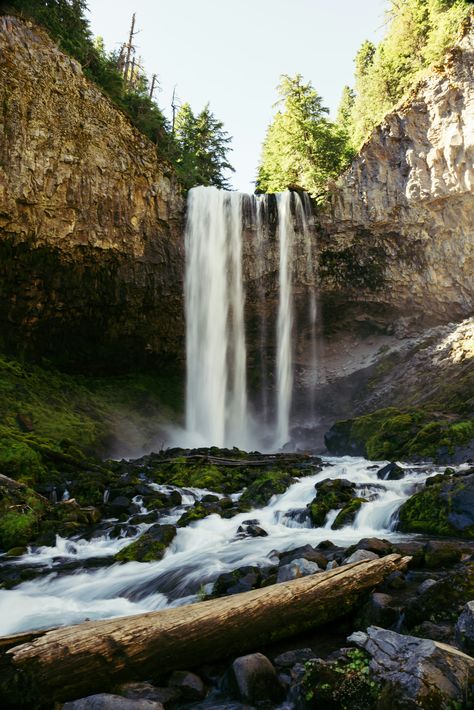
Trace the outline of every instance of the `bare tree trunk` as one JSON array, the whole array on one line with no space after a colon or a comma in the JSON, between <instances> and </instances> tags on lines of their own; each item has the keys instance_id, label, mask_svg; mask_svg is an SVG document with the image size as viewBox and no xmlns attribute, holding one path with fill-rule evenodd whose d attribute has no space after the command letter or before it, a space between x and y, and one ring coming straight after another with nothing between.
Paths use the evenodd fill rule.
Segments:
<instances>
[{"instance_id":1,"label":"bare tree trunk","mask_svg":"<svg viewBox=\"0 0 474 710\"><path fill-rule=\"evenodd\" d=\"M91 622L51 630L6 651L0 667L2 698L13 705L35 707L35 702L63 701L110 689L115 683L152 677L177 669L189 669L230 655L252 651L278 639L293 636L346 614L353 608L364 592L376 586L389 574L403 567L409 559L393 554L380 559L353 563L322 573L244 593L176 608L117 619Z\"/></svg>"}]
</instances>

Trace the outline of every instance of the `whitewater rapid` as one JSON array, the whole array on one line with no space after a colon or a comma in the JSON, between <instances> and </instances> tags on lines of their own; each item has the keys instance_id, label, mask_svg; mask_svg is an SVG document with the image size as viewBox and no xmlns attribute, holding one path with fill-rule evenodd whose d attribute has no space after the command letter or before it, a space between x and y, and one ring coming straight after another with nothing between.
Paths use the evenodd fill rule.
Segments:
<instances>
[{"instance_id":1,"label":"whitewater rapid","mask_svg":"<svg viewBox=\"0 0 474 710\"><path fill-rule=\"evenodd\" d=\"M387 462L376 463L353 457L331 458L322 458L326 465L320 473L299 479L285 493L273 497L266 507L225 519L215 514L179 530L162 561L146 563L132 562L124 564L112 563L98 569L81 568L70 571L62 569L65 562L77 562L83 565L92 558L104 557L104 562L144 532L150 524L140 524L135 537L113 539L105 535L89 540L65 540L58 537L56 546L31 550L15 563L32 568L41 568L42 575L10 590L0 590L0 636L28 630L83 622L88 619L102 619L161 609L196 601L205 593L209 593L216 578L222 573L247 565L270 566L278 563L277 553L308 544L314 546L324 540L330 540L338 546L346 547L365 537L376 537L394 540L408 537L395 532L396 512L402 503L428 476L438 472L437 468L424 466L403 466L406 471L404 478L397 481L379 481L375 471ZM330 526L336 514L331 512L323 527L313 528L303 513L315 495L315 484L326 478L346 478L356 483L358 495L370 499L361 508L353 523L339 530L332 530ZM244 520L259 520L258 524L268 533L267 537L237 537L237 530ZM183 502L188 505L209 492L186 488ZM187 505L173 510L169 515L160 519L160 523L175 523Z\"/></svg>"}]
</instances>

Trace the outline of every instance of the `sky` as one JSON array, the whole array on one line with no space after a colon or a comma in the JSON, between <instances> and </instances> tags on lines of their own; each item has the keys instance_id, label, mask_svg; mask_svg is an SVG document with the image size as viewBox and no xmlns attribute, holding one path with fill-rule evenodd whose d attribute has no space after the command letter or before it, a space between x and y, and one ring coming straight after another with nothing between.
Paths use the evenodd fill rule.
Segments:
<instances>
[{"instance_id":1,"label":"sky","mask_svg":"<svg viewBox=\"0 0 474 710\"><path fill-rule=\"evenodd\" d=\"M230 177L233 188L252 193L265 132L274 112L277 85L282 74L302 74L306 82L310 80L334 117L345 84L352 84L355 54L364 39L379 40L384 32L386 0L233 0L88 0L92 33L103 37L108 50L117 49L127 39L132 13L136 12L136 27L139 31L134 40L143 67L150 78L154 72L158 75L160 90L154 97L169 118L173 88L181 103L189 102L194 112L199 112L208 101L212 111L233 138L230 161L237 171Z\"/></svg>"}]
</instances>

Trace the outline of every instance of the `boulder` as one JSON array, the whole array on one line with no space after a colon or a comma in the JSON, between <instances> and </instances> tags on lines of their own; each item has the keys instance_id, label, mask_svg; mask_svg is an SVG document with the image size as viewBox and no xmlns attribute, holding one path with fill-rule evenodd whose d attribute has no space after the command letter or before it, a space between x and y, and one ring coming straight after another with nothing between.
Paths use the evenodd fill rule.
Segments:
<instances>
[{"instance_id":1,"label":"boulder","mask_svg":"<svg viewBox=\"0 0 474 710\"><path fill-rule=\"evenodd\" d=\"M325 569L327 565L327 558L319 551L308 544L283 553L280 556L280 565L286 565L297 559L303 558L306 560L316 563L321 569Z\"/></svg>"},{"instance_id":2,"label":"boulder","mask_svg":"<svg viewBox=\"0 0 474 710\"><path fill-rule=\"evenodd\" d=\"M338 515L339 519L337 527L341 527L352 520L356 513L363 499L357 498L355 484L344 478L334 479L328 479L318 482L315 486L316 492L316 496L308 506L310 513L312 522L315 527L319 527L323 526L330 511L341 509L341 511Z\"/></svg>"},{"instance_id":3,"label":"boulder","mask_svg":"<svg viewBox=\"0 0 474 710\"><path fill-rule=\"evenodd\" d=\"M399 480L403 478L405 474L404 469L399 466L394 462L391 462L377 471L377 478L380 480Z\"/></svg>"},{"instance_id":4,"label":"boulder","mask_svg":"<svg viewBox=\"0 0 474 710\"><path fill-rule=\"evenodd\" d=\"M259 568L254 566L245 566L232 571L219 575L214 584L212 592L212 596L217 597L239 593L252 590L259 587L261 582L261 572Z\"/></svg>"},{"instance_id":5,"label":"boulder","mask_svg":"<svg viewBox=\"0 0 474 710\"><path fill-rule=\"evenodd\" d=\"M461 560L463 553L459 546L449 541L432 540L427 543L425 547L425 566L431 569L435 569L452 566Z\"/></svg>"},{"instance_id":6,"label":"boulder","mask_svg":"<svg viewBox=\"0 0 474 710\"><path fill-rule=\"evenodd\" d=\"M122 562L133 561L146 562L160 560L162 559L168 546L174 538L176 534L176 527L173 525L162 525L156 524L152 526L136 540L115 555L116 560Z\"/></svg>"},{"instance_id":7,"label":"boulder","mask_svg":"<svg viewBox=\"0 0 474 710\"><path fill-rule=\"evenodd\" d=\"M172 688L178 689L183 700L190 701L195 701L202 700L206 694L206 689L204 684L200 677L193 673L186 671L175 671L171 676L168 685Z\"/></svg>"},{"instance_id":8,"label":"boulder","mask_svg":"<svg viewBox=\"0 0 474 710\"><path fill-rule=\"evenodd\" d=\"M470 654L474 654L474 601L469 601L464 608L456 623L455 632L456 641L460 648Z\"/></svg>"},{"instance_id":9,"label":"boulder","mask_svg":"<svg viewBox=\"0 0 474 710\"><path fill-rule=\"evenodd\" d=\"M455 475L443 476L436 482L432 482L407 500L401 507L398 514L398 527L401 531L425 533L474 539L474 473L467 475L459 476Z\"/></svg>"},{"instance_id":10,"label":"boulder","mask_svg":"<svg viewBox=\"0 0 474 710\"><path fill-rule=\"evenodd\" d=\"M355 632L348 639L371 655L370 669L374 677L384 685L378 707L396 710L406 710L422 708L433 710L464 703L470 692L470 686L474 679L474 659L452 646L427 639L401 635L393 631L371 626L364 632Z\"/></svg>"},{"instance_id":11,"label":"boulder","mask_svg":"<svg viewBox=\"0 0 474 710\"><path fill-rule=\"evenodd\" d=\"M145 699L131 699L122 697L118 695L102 693L93 695L63 704L63 710L164 710L163 705L160 703Z\"/></svg>"},{"instance_id":12,"label":"boulder","mask_svg":"<svg viewBox=\"0 0 474 710\"><path fill-rule=\"evenodd\" d=\"M343 560L343 564L350 564L354 562L357 562L365 560L371 560L380 558L375 552L371 552L367 550L361 549L357 550L348 557Z\"/></svg>"},{"instance_id":13,"label":"boulder","mask_svg":"<svg viewBox=\"0 0 474 710\"><path fill-rule=\"evenodd\" d=\"M298 663L304 663L315 657L315 652L310 648L304 648L300 649L296 649L284 652L274 658L274 665L278 668L291 668Z\"/></svg>"},{"instance_id":14,"label":"boulder","mask_svg":"<svg viewBox=\"0 0 474 710\"><path fill-rule=\"evenodd\" d=\"M317 573L322 571L317 563L309 561L303 558L293 560L291 563L282 566L278 569L277 580L278 583L300 578L306 576Z\"/></svg>"},{"instance_id":15,"label":"boulder","mask_svg":"<svg viewBox=\"0 0 474 710\"><path fill-rule=\"evenodd\" d=\"M256 653L237 658L232 665L232 672L240 697L245 701L252 703L264 701L272 701L277 702L283 699L283 690L275 670L273 666L267 657L260 653Z\"/></svg>"},{"instance_id":16,"label":"boulder","mask_svg":"<svg viewBox=\"0 0 474 710\"><path fill-rule=\"evenodd\" d=\"M361 615L362 624L364 627L368 625L375 625L387 628L394 626L398 620L400 615L400 610L390 595L379 592L374 592L367 603L362 610Z\"/></svg>"},{"instance_id":17,"label":"boulder","mask_svg":"<svg viewBox=\"0 0 474 710\"><path fill-rule=\"evenodd\" d=\"M386 540L377 538L365 538L360 540L354 548L357 549L366 550L381 555L389 554L392 550L392 546L390 542Z\"/></svg>"},{"instance_id":18,"label":"boulder","mask_svg":"<svg viewBox=\"0 0 474 710\"><path fill-rule=\"evenodd\" d=\"M180 691L176 688L172 688L156 687L147 682L129 682L117 688L117 693L125 697L133 700L144 699L160 703L165 707L171 703L174 703L180 699L181 695Z\"/></svg>"}]
</instances>

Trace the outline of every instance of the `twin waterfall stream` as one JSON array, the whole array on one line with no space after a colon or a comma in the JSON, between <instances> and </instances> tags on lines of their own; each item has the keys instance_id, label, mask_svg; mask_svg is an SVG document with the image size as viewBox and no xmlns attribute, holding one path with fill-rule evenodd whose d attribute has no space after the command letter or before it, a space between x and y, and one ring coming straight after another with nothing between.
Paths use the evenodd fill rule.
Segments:
<instances>
[{"instance_id":1,"label":"twin waterfall stream","mask_svg":"<svg viewBox=\"0 0 474 710\"><path fill-rule=\"evenodd\" d=\"M260 280L257 297L264 301L263 284L265 256L268 250L270 201L272 196L254 196L220 190L212 187L197 187L190 191L186 235L186 279L185 283L187 364L186 429L194 445L237 446L247 450L261 443L255 434L256 428L262 436L261 422L267 423L269 406L272 412L270 448L277 449L285 445L290 437L290 420L294 380L293 361L294 318L292 277L296 228L300 231L305 250L305 267L309 282L315 284L312 254L312 221L311 204L308 195L290 191L276 195L279 286L276 337L276 372L274 388L270 390L263 373L261 403L264 411L252 410L247 391L247 347L245 327L245 296L243 252L246 231L253 235L254 243L250 245L250 254ZM315 360L316 295L314 286L309 296L308 317L312 327L312 352ZM268 335L266 321L262 318L258 338L263 364Z\"/></svg>"}]
</instances>

